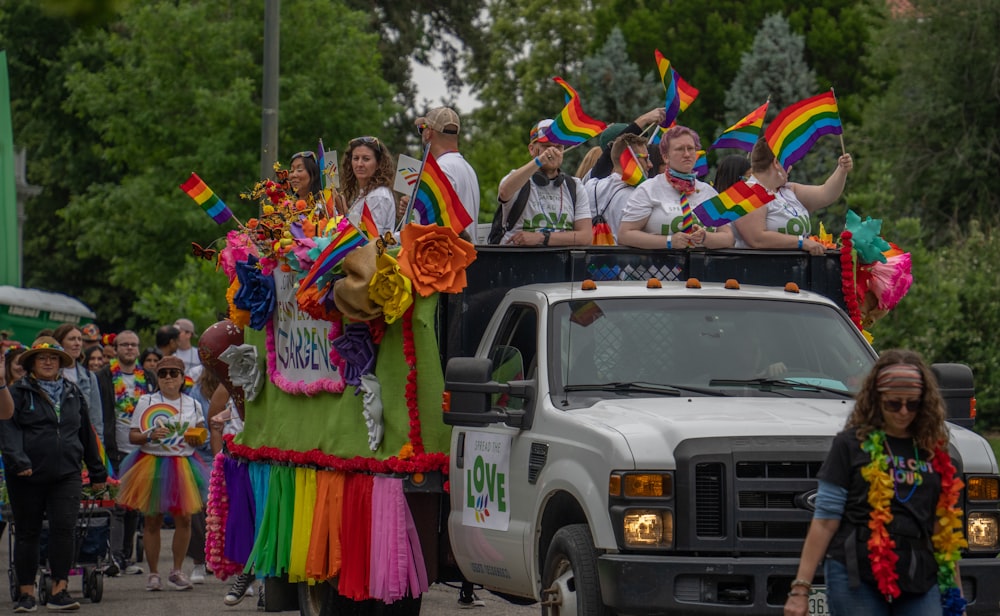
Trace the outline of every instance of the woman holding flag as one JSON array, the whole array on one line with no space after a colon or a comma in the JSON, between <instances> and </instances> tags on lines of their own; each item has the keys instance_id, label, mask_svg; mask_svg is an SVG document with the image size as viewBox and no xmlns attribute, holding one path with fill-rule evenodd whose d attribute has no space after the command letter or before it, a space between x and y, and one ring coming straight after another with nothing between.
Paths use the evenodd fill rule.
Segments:
<instances>
[{"instance_id":1,"label":"woman holding flag","mask_svg":"<svg viewBox=\"0 0 1000 616\"><path fill-rule=\"evenodd\" d=\"M665 172L639 184L626 206L618 232L619 245L653 249L697 247L725 248L733 246L733 236L728 224L720 227L713 233L707 233L705 228L695 223L693 211L698 204L715 196L717 192L709 185L698 180L694 172L701 144L697 133L685 126L674 126L663 135L659 145L660 151L667 164Z\"/></svg>"},{"instance_id":2,"label":"woman holding flag","mask_svg":"<svg viewBox=\"0 0 1000 616\"><path fill-rule=\"evenodd\" d=\"M361 218L366 203L380 235L394 229L396 220L396 202L391 189L395 172L395 164L392 156L386 147L376 136L363 136L350 141L342 160L341 168L342 176L341 185L348 210L347 215L350 221L358 228L363 228Z\"/></svg>"}]
</instances>

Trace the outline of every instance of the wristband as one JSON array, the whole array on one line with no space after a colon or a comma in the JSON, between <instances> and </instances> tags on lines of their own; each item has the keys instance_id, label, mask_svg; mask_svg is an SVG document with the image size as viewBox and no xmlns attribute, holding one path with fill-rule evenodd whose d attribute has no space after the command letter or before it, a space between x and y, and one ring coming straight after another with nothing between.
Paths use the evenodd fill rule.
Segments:
<instances>
[{"instance_id":1,"label":"wristband","mask_svg":"<svg viewBox=\"0 0 1000 616\"><path fill-rule=\"evenodd\" d=\"M812 587L812 583L807 580L799 578L792 581L790 585L791 588L795 588L796 586L800 586L804 587L809 591Z\"/></svg>"},{"instance_id":2,"label":"wristband","mask_svg":"<svg viewBox=\"0 0 1000 616\"><path fill-rule=\"evenodd\" d=\"M796 592L789 592L788 595L789 598L799 596L804 597L808 597L810 593Z\"/></svg>"},{"instance_id":3,"label":"wristband","mask_svg":"<svg viewBox=\"0 0 1000 616\"><path fill-rule=\"evenodd\" d=\"M534 159L535 164L540 168L542 167L542 163L538 157L536 156Z\"/></svg>"},{"instance_id":4,"label":"wristband","mask_svg":"<svg viewBox=\"0 0 1000 616\"><path fill-rule=\"evenodd\" d=\"M0 385L0 390L8 389L7 388L7 384L5 383L2 385Z\"/></svg>"},{"instance_id":5,"label":"wristband","mask_svg":"<svg viewBox=\"0 0 1000 616\"><path fill-rule=\"evenodd\" d=\"M668 235L667 238L667 249L672 249L672 235Z\"/></svg>"},{"instance_id":6,"label":"wristband","mask_svg":"<svg viewBox=\"0 0 1000 616\"><path fill-rule=\"evenodd\" d=\"M551 235L551 231L545 230L541 231L541 232L543 236L542 246L548 246L549 244Z\"/></svg>"},{"instance_id":7,"label":"wristband","mask_svg":"<svg viewBox=\"0 0 1000 616\"><path fill-rule=\"evenodd\" d=\"M800 237L798 240L798 248L800 251L803 247L803 238Z\"/></svg>"}]
</instances>

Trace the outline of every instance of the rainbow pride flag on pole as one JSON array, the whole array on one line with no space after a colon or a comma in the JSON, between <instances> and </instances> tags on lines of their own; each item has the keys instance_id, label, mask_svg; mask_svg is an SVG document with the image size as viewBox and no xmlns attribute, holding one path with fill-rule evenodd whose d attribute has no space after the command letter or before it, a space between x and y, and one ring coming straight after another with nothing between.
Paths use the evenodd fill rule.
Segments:
<instances>
[{"instance_id":1,"label":"rainbow pride flag on pole","mask_svg":"<svg viewBox=\"0 0 1000 616\"><path fill-rule=\"evenodd\" d=\"M768 126L765 132L765 139L784 170L802 159L820 137L829 134L842 134L843 130L836 99L832 90L817 96L800 101L783 110Z\"/></svg>"},{"instance_id":2,"label":"rainbow pride flag on pole","mask_svg":"<svg viewBox=\"0 0 1000 616\"><path fill-rule=\"evenodd\" d=\"M707 154L705 150L698 150L698 157L693 168L693 172L698 177L705 177L709 172L709 166L707 160Z\"/></svg>"},{"instance_id":3,"label":"rainbow pride flag on pole","mask_svg":"<svg viewBox=\"0 0 1000 616\"><path fill-rule=\"evenodd\" d=\"M723 148L739 149L750 153L759 138L769 103L769 100L762 105L725 130L710 147L710 149Z\"/></svg>"},{"instance_id":4,"label":"rainbow pride flag on pole","mask_svg":"<svg viewBox=\"0 0 1000 616\"><path fill-rule=\"evenodd\" d=\"M361 225L364 232L368 239L377 238L379 237L378 229L366 200L363 204L361 219Z\"/></svg>"},{"instance_id":5,"label":"rainbow pride flag on pole","mask_svg":"<svg viewBox=\"0 0 1000 616\"><path fill-rule=\"evenodd\" d=\"M622 170L622 179L628 186L637 186L647 179L643 167L631 147L626 147L622 152L619 160Z\"/></svg>"},{"instance_id":6,"label":"rainbow pride flag on pole","mask_svg":"<svg viewBox=\"0 0 1000 616\"><path fill-rule=\"evenodd\" d=\"M450 227L458 234L472 222L468 213L447 177L438 165L434 156L428 151L417 185L412 208L417 213L416 222L423 225L435 224Z\"/></svg>"},{"instance_id":7,"label":"rainbow pride flag on pole","mask_svg":"<svg viewBox=\"0 0 1000 616\"><path fill-rule=\"evenodd\" d=\"M549 142L566 146L576 145L598 135L606 128L606 124L587 115L583 110L578 93L559 76L552 79L566 90L566 103L564 108L548 127L543 130Z\"/></svg>"},{"instance_id":8,"label":"rainbow pride flag on pole","mask_svg":"<svg viewBox=\"0 0 1000 616\"><path fill-rule=\"evenodd\" d=\"M109 479L117 479L117 478L100 436L97 433L96 427L92 426L92 427L97 445L100 458L105 467Z\"/></svg>"},{"instance_id":9,"label":"rainbow pride flag on pole","mask_svg":"<svg viewBox=\"0 0 1000 616\"><path fill-rule=\"evenodd\" d=\"M694 214L704 226L718 227L735 220L775 199L775 195L771 194L760 184L751 185L741 180L713 198L701 203L694 208Z\"/></svg>"},{"instance_id":10,"label":"rainbow pride flag on pole","mask_svg":"<svg viewBox=\"0 0 1000 616\"><path fill-rule=\"evenodd\" d=\"M364 236L345 216L337 227L331 241L315 260L312 266L300 283L300 289L305 289L314 284L325 274L341 261L351 250L369 243Z\"/></svg>"},{"instance_id":11,"label":"rainbow pride flag on pole","mask_svg":"<svg viewBox=\"0 0 1000 616\"><path fill-rule=\"evenodd\" d=\"M197 202L204 210L217 224L221 224L233 217L233 213L228 207L203 181L196 173L192 173L189 179L184 183L180 185L180 189Z\"/></svg>"},{"instance_id":12,"label":"rainbow pride flag on pole","mask_svg":"<svg viewBox=\"0 0 1000 616\"><path fill-rule=\"evenodd\" d=\"M687 109L692 102L697 98L699 91L684 80L659 50L654 50L654 56L665 92L665 105L666 116L661 126L668 127L675 123L679 114Z\"/></svg>"}]
</instances>

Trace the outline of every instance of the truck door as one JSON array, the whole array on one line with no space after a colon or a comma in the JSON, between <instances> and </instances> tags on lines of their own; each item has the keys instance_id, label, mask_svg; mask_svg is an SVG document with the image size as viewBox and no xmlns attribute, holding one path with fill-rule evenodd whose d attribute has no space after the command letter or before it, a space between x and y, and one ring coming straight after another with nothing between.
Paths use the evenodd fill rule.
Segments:
<instances>
[{"instance_id":1,"label":"truck door","mask_svg":"<svg viewBox=\"0 0 1000 616\"><path fill-rule=\"evenodd\" d=\"M451 452L451 510L449 526L452 547L467 579L492 589L524 596L533 596L534 586L529 574L524 545L530 545L531 519L534 499L518 492L528 487L526 476L530 447L526 433L505 424L494 424L484 427L453 429ZM538 309L531 304L512 304L508 309L489 347L488 355L492 362L492 379L501 382L534 378L537 372L538 330ZM513 410L523 409L524 401L519 398L498 395L492 400L493 406Z\"/></svg>"}]
</instances>

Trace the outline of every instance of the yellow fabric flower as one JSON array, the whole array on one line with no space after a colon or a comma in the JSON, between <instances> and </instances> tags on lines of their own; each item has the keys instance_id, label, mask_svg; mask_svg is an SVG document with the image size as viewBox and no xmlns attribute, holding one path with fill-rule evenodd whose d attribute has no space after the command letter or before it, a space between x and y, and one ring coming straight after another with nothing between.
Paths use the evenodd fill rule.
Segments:
<instances>
[{"instance_id":1,"label":"yellow fabric flower","mask_svg":"<svg viewBox=\"0 0 1000 616\"><path fill-rule=\"evenodd\" d=\"M385 323L390 324L402 316L413 302L412 283L401 271L397 260L386 252L377 258L377 269L369 284L369 298L376 304L382 306Z\"/></svg>"}]
</instances>

